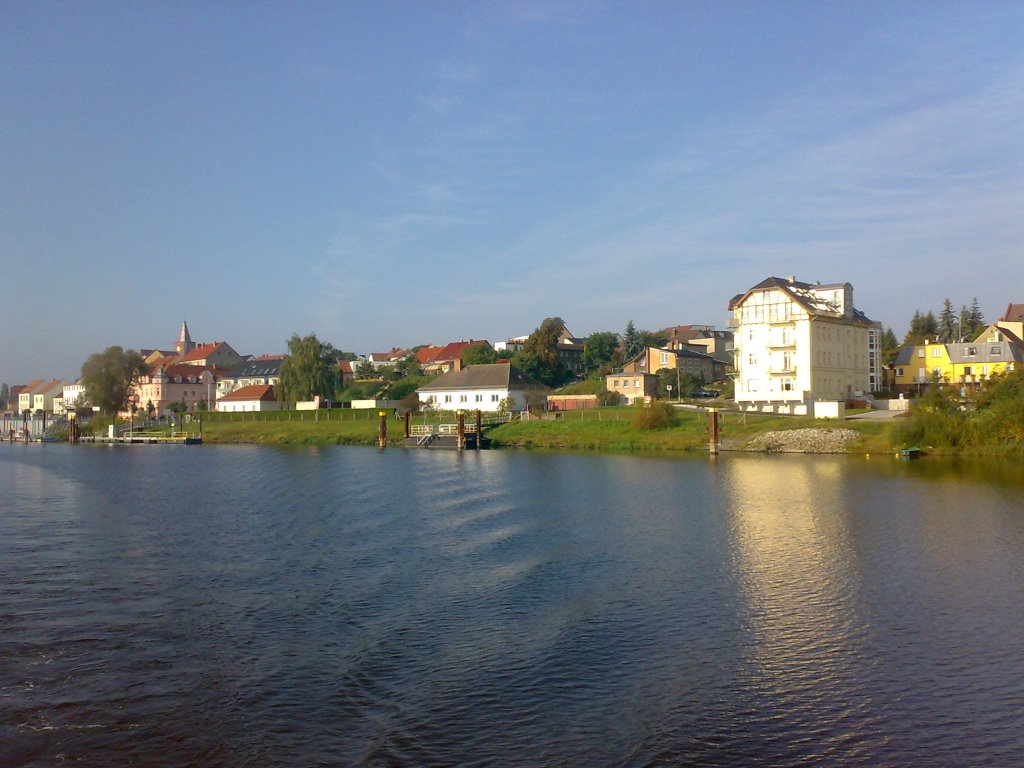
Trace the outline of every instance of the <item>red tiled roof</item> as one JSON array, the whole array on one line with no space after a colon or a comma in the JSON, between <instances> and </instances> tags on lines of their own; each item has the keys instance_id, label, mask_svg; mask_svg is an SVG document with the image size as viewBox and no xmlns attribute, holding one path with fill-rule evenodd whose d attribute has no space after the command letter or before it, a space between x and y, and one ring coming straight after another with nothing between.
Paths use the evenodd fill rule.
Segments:
<instances>
[{"instance_id":1,"label":"red tiled roof","mask_svg":"<svg viewBox=\"0 0 1024 768\"><path fill-rule=\"evenodd\" d=\"M456 360L461 358L462 354L468 347L488 344L487 340L471 340L466 341L452 342L439 350L428 360L423 362L431 363Z\"/></svg>"},{"instance_id":2,"label":"red tiled roof","mask_svg":"<svg viewBox=\"0 0 1024 768\"><path fill-rule=\"evenodd\" d=\"M352 374L354 373L351 361L347 360L338 360L338 367L341 372L347 374Z\"/></svg>"},{"instance_id":3,"label":"red tiled roof","mask_svg":"<svg viewBox=\"0 0 1024 768\"><path fill-rule=\"evenodd\" d=\"M256 356L254 360L260 361L264 361L283 360L287 358L287 355L281 354L276 355L264 355Z\"/></svg>"},{"instance_id":4,"label":"red tiled roof","mask_svg":"<svg viewBox=\"0 0 1024 768\"><path fill-rule=\"evenodd\" d=\"M227 395L218 398L219 402L228 401L272 401L276 399L273 385L250 385L238 389Z\"/></svg>"},{"instance_id":5,"label":"red tiled roof","mask_svg":"<svg viewBox=\"0 0 1024 768\"><path fill-rule=\"evenodd\" d=\"M213 342L199 345L189 352L177 358L176 362L181 363L198 360L203 360L216 352L221 347L225 345L225 342Z\"/></svg>"},{"instance_id":6,"label":"red tiled roof","mask_svg":"<svg viewBox=\"0 0 1024 768\"><path fill-rule=\"evenodd\" d=\"M432 346L428 346L419 350L416 354L416 359L418 363L422 365L431 362L442 349L441 347Z\"/></svg>"}]
</instances>

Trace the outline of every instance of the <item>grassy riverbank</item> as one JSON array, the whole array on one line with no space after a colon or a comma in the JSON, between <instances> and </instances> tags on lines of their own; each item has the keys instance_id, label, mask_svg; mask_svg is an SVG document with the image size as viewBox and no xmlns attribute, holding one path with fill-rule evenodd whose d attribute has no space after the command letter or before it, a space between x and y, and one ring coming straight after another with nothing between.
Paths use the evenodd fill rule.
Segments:
<instances>
[{"instance_id":1,"label":"grassy riverbank","mask_svg":"<svg viewBox=\"0 0 1024 768\"><path fill-rule=\"evenodd\" d=\"M562 413L557 419L509 423L491 427L486 432L495 447L516 447L573 450L655 452L707 451L707 413L703 411L679 411L676 426L650 430L637 429L633 423L636 408L621 407ZM203 421L203 438L206 443L325 444L377 445L379 418L376 412L331 411L318 414L287 412L207 415ZM855 430L861 436L847 443L845 451L853 453L887 452L893 450L887 424L867 421L831 421L808 418L722 412L720 416L720 442L723 450L740 450L752 439L769 431L813 428L833 430L841 428ZM400 446L404 436L404 422L392 416L388 418L388 443ZM434 414L428 417L414 416L413 424L437 424L455 421L453 417ZM200 424L193 422L185 426L187 432L198 434Z\"/></svg>"}]
</instances>

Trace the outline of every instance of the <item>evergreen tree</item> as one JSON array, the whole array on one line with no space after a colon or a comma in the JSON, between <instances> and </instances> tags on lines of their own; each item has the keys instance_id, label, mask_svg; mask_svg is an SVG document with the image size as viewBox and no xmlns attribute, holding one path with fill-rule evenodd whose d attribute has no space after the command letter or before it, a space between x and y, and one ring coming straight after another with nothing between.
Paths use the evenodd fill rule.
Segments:
<instances>
[{"instance_id":1,"label":"evergreen tree","mask_svg":"<svg viewBox=\"0 0 1024 768\"><path fill-rule=\"evenodd\" d=\"M937 339L944 343L950 343L958 339L958 319L954 312L950 299L946 298L938 320Z\"/></svg>"},{"instance_id":2,"label":"evergreen tree","mask_svg":"<svg viewBox=\"0 0 1024 768\"><path fill-rule=\"evenodd\" d=\"M0 408L8 408L7 402L10 396L10 392L8 384L5 381L0 388Z\"/></svg>"},{"instance_id":3,"label":"evergreen tree","mask_svg":"<svg viewBox=\"0 0 1024 768\"><path fill-rule=\"evenodd\" d=\"M887 327L883 332L880 339L881 359L882 363L886 365L893 363L899 351L900 345L891 327Z\"/></svg>"},{"instance_id":4,"label":"evergreen tree","mask_svg":"<svg viewBox=\"0 0 1024 768\"><path fill-rule=\"evenodd\" d=\"M973 338L984 329L986 325L977 297L974 297L969 311L970 338Z\"/></svg>"},{"instance_id":5,"label":"evergreen tree","mask_svg":"<svg viewBox=\"0 0 1024 768\"><path fill-rule=\"evenodd\" d=\"M638 333L632 320L629 320L625 329L623 336L623 360L627 361L631 359L641 351L640 338Z\"/></svg>"},{"instance_id":6,"label":"evergreen tree","mask_svg":"<svg viewBox=\"0 0 1024 768\"><path fill-rule=\"evenodd\" d=\"M925 335L930 339L935 339L938 334L938 322L933 312L930 309L925 316L923 322Z\"/></svg>"}]
</instances>

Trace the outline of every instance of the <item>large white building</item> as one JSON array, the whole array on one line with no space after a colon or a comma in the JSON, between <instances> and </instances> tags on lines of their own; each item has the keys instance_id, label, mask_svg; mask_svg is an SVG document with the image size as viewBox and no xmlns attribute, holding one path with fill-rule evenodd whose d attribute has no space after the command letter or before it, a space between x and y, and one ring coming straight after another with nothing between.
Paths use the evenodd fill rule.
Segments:
<instances>
[{"instance_id":1,"label":"large white building","mask_svg":"<svg viewBox=\"0 0 1024 768\"><path fill-rule=\"evenodd\" d=\"M818 401L841 401L868 393L878 380L880 324L872 321L853 306L853 285L845 283L823 285L800 282L791 277L785 278L770 277L729 301L735 345L735 400L743 409L778 413L811 414Z\"/></svg>"}]
</instances>

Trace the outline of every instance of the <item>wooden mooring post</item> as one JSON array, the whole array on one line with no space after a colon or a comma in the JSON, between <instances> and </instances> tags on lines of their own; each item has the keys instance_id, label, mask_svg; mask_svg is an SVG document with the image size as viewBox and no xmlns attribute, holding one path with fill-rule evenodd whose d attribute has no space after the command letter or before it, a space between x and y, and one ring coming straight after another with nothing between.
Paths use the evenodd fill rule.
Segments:
<instances>
[{"instance_id":1,"label":"wooden mooring post","mask_svg":"<svg viewBox=\"0 0 1024 768\"><path fill-rule=\"evenodd\" d=\"M478 408L475 412L475 424L476 428L475 445L475 450L480 450L482 441L482 413Z\"/></svg>"},{"instance_id":2,"label":"wooden mooring post","mask_svg":"<svg viewBox=\"0 0 1024 768\"><path fill-rule=\"evenodd\" d=\"M407 410L404 415L404 436L407 440L410 436L411 428L411 411Z\"/></svg>"},{"instance_id":3,"label":"wooden mooring post","mask_svg":"<svg viewBox=\"0 0 1024 768\"><path fill-rule=\"evenodd\" d=\"M386 448L387 442L387 415L385 411L379 411L379 435L378 440L380 449Z\"/></svg>"},{"instance_id":4,"label":"wooden mooring post","mask_svg":"<svg viewBox=\"0 0 1024 768\"><path fill-rule=\"evenodd\" d=\"M709 454L717 455L719 451L719 414L717 408L708 408L708 415Z\"/></svg>"},{"instance_id":5,"label":"wooden mooring post","mask_svg":"<svg viewBox=\"0 0 1024 768\"><path fill-rule=\"evenodd\" d=\"M457 415L457 448L462 451L465 447L465 414L460 410Z\"/></svg>"}]
</instances>

